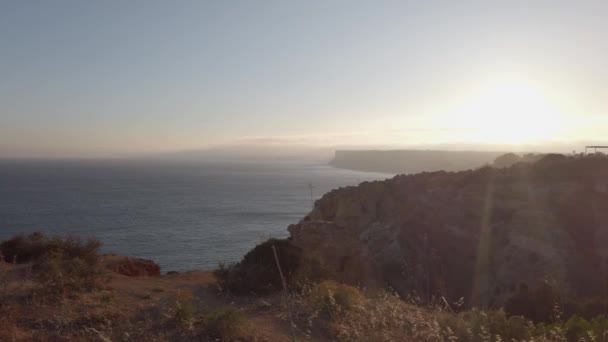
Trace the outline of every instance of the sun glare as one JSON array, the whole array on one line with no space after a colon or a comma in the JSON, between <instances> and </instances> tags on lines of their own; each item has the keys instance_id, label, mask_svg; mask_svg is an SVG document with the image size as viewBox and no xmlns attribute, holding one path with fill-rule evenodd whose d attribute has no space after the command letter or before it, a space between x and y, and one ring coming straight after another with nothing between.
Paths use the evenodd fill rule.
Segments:
<instances>
[{"instance_id":1,"label":"sun glare","mask_svg":"<svg viewBox=\"0 0 608 342\"><path fill-rule=\"evenodd\" d=\"M455 126L467 128L467 140L477 142L494 143L520 144L551 139L562 129L562 117L558 110L552 105L540 86L525 80L508 78L493 81L485 85L458 108L455 112L450 115L450 120Z\"/></svg>"}]
</instances>

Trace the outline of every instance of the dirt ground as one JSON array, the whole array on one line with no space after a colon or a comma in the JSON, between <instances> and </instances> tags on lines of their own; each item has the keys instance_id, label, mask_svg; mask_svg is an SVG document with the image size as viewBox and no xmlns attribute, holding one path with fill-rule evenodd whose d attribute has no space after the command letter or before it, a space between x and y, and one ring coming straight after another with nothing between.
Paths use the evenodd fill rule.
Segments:
<instances>
[{"instance_id":1,"label":"dirt ground","mask_svg":"<svg viewBox=\"0 0 608 342\"><path fill-rule=\"evenodd\" d=\"M65 298L58 302L49 303L31 294L36 285L32 278L32 266L0 263L0 303L2 310L0 314L0 341L143 341L205 341L209 339L200 334L199 326L205 314L219 308L236 307L244 318L246 329L244 337L235 340L252 341L292 341L290 326L285 317L285 310L280 295L262 298L253 296L235 297L224 295L217 285L213 273L209 271L193 271L150 277L130 277L108 271L101 290ZM195 309L189 322L176 322L175 315L179 303L190 303Z\"/></svg>"}]
</instances>

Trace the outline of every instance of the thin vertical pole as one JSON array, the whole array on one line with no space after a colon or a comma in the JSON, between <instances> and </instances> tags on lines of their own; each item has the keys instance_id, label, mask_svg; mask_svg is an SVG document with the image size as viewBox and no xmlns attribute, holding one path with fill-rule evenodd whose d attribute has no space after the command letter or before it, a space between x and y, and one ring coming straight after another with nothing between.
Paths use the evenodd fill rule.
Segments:
<instances>
[{"instance_id":1,"label":"thin vertical pole","mask_svg":"<svg viewBox=\"0 0 608 342\"><path fill-rule=\"evenodd\" d=\"M604 315L606 315L608 307L605 305L607 305L606 300L606 286L607 288L606 279L606 255L605 255L603 256L602 257L602 266L603 270L602 274L604 289L604 295L603 302L605 303L601 303L604 305Z\"/></svg>"},{"instance_id":2,"label":"thin vertical pole","mask_svg":"<svg viewBox=\"0 0 608 342\"><path fill-rule=\"evenodd\" d=\"M309 186L310 194L311 204L311 208L314 209L314 202L313 191L313 187L312 183L309 183L308 186Z\"/></svg>"},{"instance_id":3,"label":"thin vertical pole","mask_svg":"<svg viewBox=\"0 0 608 342\"><path fill-rule=\"evenodd\" d=\"M278 268L282 283L285 294L285 297L287 302L287 306L290 323L292 336L292 341L296 342L296 335L294 329L295 325L293 321L292 314L291 306L289 298L289 295L286 282L280 264L278 256L276 249L274 245L271 246L274 256L277 267Z\"/></svg>"},{"instance_id":4,"label":"thin vertical pole","mask_svg":"<svg viewBox=\"0 0 608 342\"><path fill-rule=\"evenodd\" d=\"M426 295L427 303L430 303L431 299L431 268L430 253L428 245L428 234L429 233L425 232L423 237L424 239L424 246L426 257Z\"/></svg>"}]
</instances>

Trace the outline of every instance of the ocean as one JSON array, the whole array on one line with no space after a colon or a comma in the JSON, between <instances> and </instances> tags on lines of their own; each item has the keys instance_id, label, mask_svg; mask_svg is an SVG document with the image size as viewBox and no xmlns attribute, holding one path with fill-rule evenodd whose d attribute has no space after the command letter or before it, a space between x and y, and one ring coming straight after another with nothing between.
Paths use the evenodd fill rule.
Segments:
<instances>
[{"instance_id":1,"label":"ocean","mask_svg":"<svg viewBox=\"0 0 608 342\"><path fill-rule=\"evenodd\" d=\"M150 161L105 160L75 161L46 161L0 161L0 240L18 234L39 231L54 235L68 235L99 238L103 243L102 252L152 259L160 265L163 272L215 268L219 262L236 262L251 248L270 237L281 238L288 236L287 227L303 218L312 208L310 185L312 185L312 200L316 200L329 190L366 181L390 178L389 174L369 173L338 169L323 165L289 163Z\"/></svg>"}]
</instances>

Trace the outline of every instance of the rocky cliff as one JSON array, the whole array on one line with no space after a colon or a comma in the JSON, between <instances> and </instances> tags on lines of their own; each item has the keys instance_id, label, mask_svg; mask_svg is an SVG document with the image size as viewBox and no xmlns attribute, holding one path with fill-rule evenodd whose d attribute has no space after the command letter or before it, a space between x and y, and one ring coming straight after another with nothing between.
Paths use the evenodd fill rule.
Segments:
<instances>
[{"instance_id":1,"label":"rocky cliff","mask_svg":"<svg viewBox=\"0 0 608 342\"><path fill-rule=\"evenodd\" d=\"M404 294L415 293L423 299L442 296L451 301L463 297L469 304L482 305L502 304L522 283L531 286L548 281L559 289L561 295L576 298L598 296L604 291L606 270L605 259L608 254L608 157L566 157L559 155L549 155L534 164L520 163L508 168L485 167L474 170L455 172L437 172L402 175L383 181L370 182L331 191L317 201L311 213L298 223L288 227L292 240L312 256L318 257L341 280L364 286L389 286Z\"/></svg>"}]
</instances>

